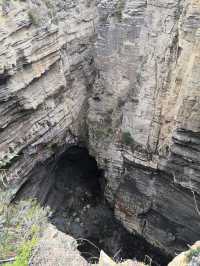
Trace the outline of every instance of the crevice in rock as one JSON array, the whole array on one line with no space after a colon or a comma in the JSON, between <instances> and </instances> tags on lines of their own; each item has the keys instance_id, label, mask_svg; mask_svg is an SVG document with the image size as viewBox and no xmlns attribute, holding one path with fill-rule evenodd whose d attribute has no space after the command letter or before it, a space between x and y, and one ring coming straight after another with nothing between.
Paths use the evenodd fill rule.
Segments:
<instances>
[{"instance_id":1,"label":"crevice in rock","mask_svg":"<svg viewBox=\"0 0 200 266\"><path fill-rule=\"evenodd\" d=\"M94 262L99 256L99 250L104 250L110 257L114 257L116 260L125 259L132 259L136 258L141 261L145 261L145 256L149 256L153 261L152 265L166 265L171 259L159 250L149 244L142 238L136 234L134 235L125 230L119 221L117 221L112 210L104 198L104 187L105 181L102 169L98 169L96 160L90 156L86 148L78 146L72 146L65 151L56 162L52 160L45 165L43 164L37 166L29 179L19 192L17 197L36 197L42 205L47 205L51 208L52 212L50 220L58 229L74 237L78 241L80 253L89 261Z\"/></svg>"},{"instance_id":2,"label":"crevice in rock","mask_svg":"<svg viewBox=\"0 0 200 266\"><path fill-rule=\"evenodd\" d=\"M10 75L6 72L8 71L4 71L4 73L0 74L0 86L6 86L7 83L10 77Z\"/></svg>"}]
</instances>

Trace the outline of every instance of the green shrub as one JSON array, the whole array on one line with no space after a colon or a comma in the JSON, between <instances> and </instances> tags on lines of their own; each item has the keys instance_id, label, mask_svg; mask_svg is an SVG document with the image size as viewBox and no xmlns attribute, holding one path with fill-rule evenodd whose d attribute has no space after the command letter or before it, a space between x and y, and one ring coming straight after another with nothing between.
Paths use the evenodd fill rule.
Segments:
<instances>
[{"instance_id":1,"label":"green shrub","mask_svg":"<svg viewBox=\"0 0 200 266\"><path fill-rule=\"evenodd\" d=\"M198 247L194 249L191 249L187 255L188 261L192 261L190 260L194 257L196 257L200 255L200 247Z\"/></svg>"},{"instance_id":2,"label":"green shrub","mask_svg":"<svg viewBox=\"0 0 200 266\"><path fill-rule=\"evenodd\" d=\"M113 132L112 128L108 127L110 128L97 128L95 131L95 135L97 139L105 138L108 137L113 134Z\"/></svg>"},{"instance_id":3,"label":"green shrub","mask_svg":"<svg viewBox=\"0 0 200 266\"><path fill-rule=\"evenodd\" d=\"M134 145L134 140L131 135L130 132L126 131L127 132L123 132L122 135L122 144L129 146Z\"/></svg>"},{"instance_id":4,"label":"green shrub","mask_svg":"<svg viewBox=\"0 0 200 266\"><path fill-rule=\"evenodd\" d=\"M125 6L125 0L118 0L116 7L116 9L115 13L120 23L122 20L122 13Z\"/></svg>"},{"instance_id":5,"label":"green shrub","mask_svg":"<svg viewBox=\"0 0 200 266\"><path fill-rule=\"evenodd\" d=\"M16 257L16 261L11 265L18 266L28 266L27 262L30 257L31 252L37 241L47 222L47 217L48 209L44 209L34 200L24 200L14 204L10 204L6 201L0 204L0 259L6 259L10 257ZM1 191L0 195L3 194Z\"/></svg>"},{"instance_id":6,"label":"green shrub","mask_svg":"<svg viewBox=\"0 0 200 266\"><path fill-rule=\"evenodd\" d=\"M31 257L32 252L37 243L38 239L35 237L32 238L32 239L25 241L23 245L20 248L17 256L16 257L15 262L11 264L9 263L8 263L3 266L10 266L8 265L17 266L28 266L29 261Z\"/></svg>"},{"instance_id":7,"label":"green shrub","mask_svg":"<svg viewBox=\"0 0 200 266\"><path fill-rule=\"evenodd\" d=\"M17 152L11 152L13 153L9 153L2 159L0 159L0 168L4 168L10 165L10 163L12 160L17 158L18 156Z\"/></svg>"},{"instance_id":8,"label":"green shrub","mask_svg":"<svg viewBox=\"0 0 200 266\"><path fill-rule=\"evenodd\" d=\"M31 23L35 26L39 25L40 21L39 15L36 8L34 9L32 9L28 11L28 15Z\"/></svg>"}]
</instances>

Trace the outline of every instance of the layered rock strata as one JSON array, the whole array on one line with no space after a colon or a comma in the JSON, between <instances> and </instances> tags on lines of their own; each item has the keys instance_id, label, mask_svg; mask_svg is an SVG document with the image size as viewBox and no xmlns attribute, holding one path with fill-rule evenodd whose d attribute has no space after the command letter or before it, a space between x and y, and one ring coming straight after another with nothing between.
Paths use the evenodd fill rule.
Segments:
<instances>
[{"instance_id":1,"label":"layered rock strata","mask_svg":"<svg viewBox=\"0 0 200 266\"><path fill-rule=\"evenodd\" d=\"M140 0L136 1L98 1L99 22L97 29L96 56L95 60L99 74L96 79L90 101L88 118L90 149L97 159L101 167L105 170L106 186L105 195L115 210L115 215L131 233L136 231L144 236L148 241L170 253L184 249L186 245L200 238L200 218L199 213L200 199L199 195L200 137L199 79L200 75L199 47L200 43L199 34L200 8L199 1L185 1Z\"/></svg>"},{"instance_id":2,"label":"layered rock strata","mask_svg":"<svg viewBox=\"0 0 200 266\"><path fill-rule=\"evenodd\" d=\"M0 22L0 158L1 177L4 186L13 181L19 186L29 178L32 171L51 157L56 157L70 145L84 139L88 146L90 152L96 159L100 168L104 170L106 183L104 195L114 209L116 216L130 232L137 232L145 237L149 242L171 254L184 248L189 244L200 239L199 191L200 163L200 110L199 102L200 66L199 62L200 30L200 5L198 0L116 0L99 0L95 2L90 0L58 1L49 0L37 1L3 1Z\"/></svg>"},{"instance_id":3,"label":"layered rock strata","mask_svg":"<svg viewBox=\"0 0 200 266\"><path fill-rule=\"evenodd\" d=\"M94 4L89 1L41 1L9 1L2 4L0 18L1 22L0 31L0 156L1 179L22 183L38 162L44 162L62 147L76 140L76 134L83 135L84 129L84 118L87 107L87 100L95 75L95 69L93 59L93 42L95 34L94 23L96 14Z\"/></svg>"}]
</instances>

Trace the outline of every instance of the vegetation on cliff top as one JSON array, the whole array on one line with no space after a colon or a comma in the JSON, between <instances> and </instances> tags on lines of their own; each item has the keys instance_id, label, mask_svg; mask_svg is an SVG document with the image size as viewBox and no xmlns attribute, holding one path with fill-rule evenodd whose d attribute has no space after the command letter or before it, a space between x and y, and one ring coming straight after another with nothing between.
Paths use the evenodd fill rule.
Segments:
<instances>
[{"instance_id":1,"label":"vegetation on cliff top","mask_svg":"<svg viewBox=\"0 0 200 266\"><path fill-rule=\"evenodd\" d=\"M39 238L47 222L47 216L48 210L40 207L35 200L24 200L14 204L13 203L9 204L7 197L6 192L0 191L0 259L2 260L15 257L14 262L12 265L17 266L27 266L31 253ZM4 266L10 265L9 263Z\"/></svg>"}]
</instances>

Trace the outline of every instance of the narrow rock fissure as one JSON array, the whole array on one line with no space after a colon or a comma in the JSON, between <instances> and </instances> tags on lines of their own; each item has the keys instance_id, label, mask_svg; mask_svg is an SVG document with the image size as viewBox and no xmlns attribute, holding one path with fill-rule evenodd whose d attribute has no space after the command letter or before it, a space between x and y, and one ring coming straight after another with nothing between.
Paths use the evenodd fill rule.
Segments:
<instances>
[{"instance_id":1,"label":"narrow rock fissure","mask_svg":"<svg viewBox=\"0 0 200 266\"><path fill-rule=\"evenodd\" d=\"M148 262L148 256L154 262L150 265L166 265L171 259L162 252L149 244L142 238L137 235L130 234L116 219L113 212L104 197L104 178L103 171L99 170L95 159L90 156L87 149L79 146L74 146L69 148L64 152L56 163L53 168L50 165L38 167L32 178L23 188L21 192L21 196L29 196L35 197L44 205L48 205L52 211L50 221L60 230L72 236L77 240L81 254L90 262L95 263L98 259L100 250L104 250L108 255L118 261L125 259L135 259Z\"/></svg>"}]
</instances>

